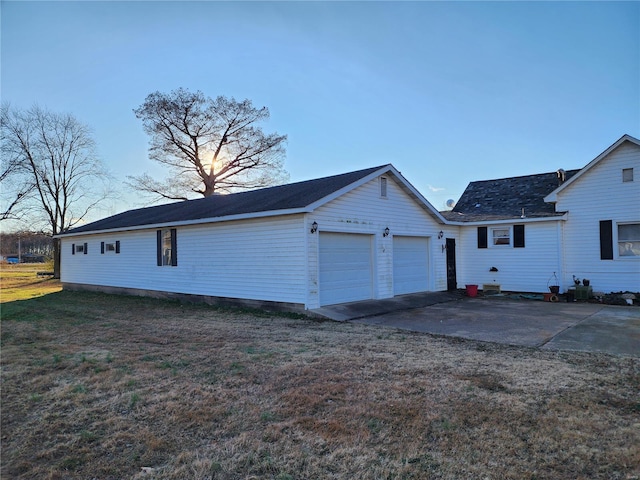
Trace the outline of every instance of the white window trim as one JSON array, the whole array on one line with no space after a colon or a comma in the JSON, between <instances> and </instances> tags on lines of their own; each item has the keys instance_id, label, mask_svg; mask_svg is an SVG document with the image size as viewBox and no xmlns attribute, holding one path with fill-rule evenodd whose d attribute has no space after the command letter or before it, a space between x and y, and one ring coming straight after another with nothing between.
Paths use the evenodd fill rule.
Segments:
<instances>
[{"instance_id":1,"label":"white window trim","mask_svg":"<svg viewBox=\"0 0 640 480\"><path fill-rule=\"evenodd\" d=\"M513 230L511 226L505 227L489 227L488 238L488 243L491 248L498 248L511 247L513 243ZM509 236L508 237L509 243L497 244L495 243L494 230L504 230L508 231ZM502 238L507 238L506 236Z\"/></svg>"},{"instance_id":2,"label":"white window trim","mask_svg":"<svg viewBox=\"0 0 640 480\"><path fill-rule=\"evenodd\" d=\"M388 199L388 186L389 184L388 177L384 176L379 177L380 194L380 198L387 199Z\"/></svg>"},{"instance_id":3,"label":"white window trim","mask_svg":"<svg viewBox=\"0 0 640 480\"><path fill-rule=\"evenodd\" d=\"M619 227L626 225L640 225L640 222L616 222L614 230L614 258L624 261L640 261L640 255L620 255L620 245L621 241L619 239Z\"/></svg>"}]
</instances>

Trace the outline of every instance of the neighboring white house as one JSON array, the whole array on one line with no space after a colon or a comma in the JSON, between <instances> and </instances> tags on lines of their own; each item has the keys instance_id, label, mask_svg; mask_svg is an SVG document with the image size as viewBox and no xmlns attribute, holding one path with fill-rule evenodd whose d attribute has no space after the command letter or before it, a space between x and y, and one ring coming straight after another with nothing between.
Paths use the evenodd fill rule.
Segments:
<instances>
[{"instance_id":1,"label":"neighboring white house","mask_svg":"<svg viewBox=\"0 0 640 480\"><path fill-rule=\"evenodd\" d=\"M346 174L263 189L128 211L72 230L61 235L62 281L65 288L98 290L147 295L174 294L267 302L279 303L290 309L312 309L323 305L368 299L380 299L411 292L443 290L447 289L446 256L443 248L445 231L455 233L456 227L446 228L444 218L393 166L388 165Z\"/></svg>"},{"instance_id":2,"label":"neighboring white house","mask_svg":"<svg viewBox=\"0 0 640 480\"><path fill-rule=\"evenodd\" d=\"M452 212L442 212L450 223L460 226L457 254L457 276L459 284L499 284L502 290L529 292L545 292L548 286L558 283L562 291L573 285L573 277L589 279L594 292L640 291L640 141L626 134L582 169L484 181L470 183Z\"/></svg>"},{"instance_id":3,"label":"neighboring white house","mask_svg":"<svg viewBox=\"0 0 640 480\"><path fill-rule=\"evenodd\" d=\"M640 291L640 141L626 134L582 169L484 181L470 183L452 212L438 212L391 164L335 176L245 192L132 210L60 234L63 288L99 290L144 295L201 297L209 301L242 300L257 306L281 304L282 308L301 310L360 300L389 298L401 294L462 288L465 284L498 285L503 291L544 292L556 282L563 292L573 284L572 277L589 278L594 291Z\"/></svg>"}]
</instances>

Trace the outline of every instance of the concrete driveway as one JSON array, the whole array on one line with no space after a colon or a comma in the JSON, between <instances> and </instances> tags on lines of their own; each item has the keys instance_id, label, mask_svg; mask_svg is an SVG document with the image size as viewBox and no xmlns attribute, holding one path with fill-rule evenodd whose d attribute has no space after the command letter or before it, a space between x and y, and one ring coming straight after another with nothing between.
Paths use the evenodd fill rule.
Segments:
<instances>
[{"instance_id":1,"label":"concrete driveway","mask_svg":"<svg viewBox=\"0 0 640 480\"><path fill-rule=\"evenodd\" d=\"M462 296L456 292L436 292L403 296L388 300L359 302L320 308L314 312L329 318L420 332L484 341L554 350L569 350L607 353L640 357L640 309L636 306L616 306L588 303L545 302L527 299L514 299L502 297L484 297L470 298Z\"/></svg>"}]
</instances>

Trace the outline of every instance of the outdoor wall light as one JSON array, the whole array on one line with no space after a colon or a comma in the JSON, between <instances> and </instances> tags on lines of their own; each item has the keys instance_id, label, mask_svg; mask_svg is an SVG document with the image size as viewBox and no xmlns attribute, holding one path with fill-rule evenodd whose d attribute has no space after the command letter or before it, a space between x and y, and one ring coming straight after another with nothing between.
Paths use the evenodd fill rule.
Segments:
<instances>
[{"instance_id":1,"label":"outdoor wall light","mask_svg":"<svg viewBox=\"0 0 640 480\"><path fill-rule=\"evenodd\" d=\"M387 237L389 235L390 231L388 227L383 231L383 237Z\"/></svg>"},{"instance_id":2,"label":"outdoor wall light","mask_svg":"<svg viewBox=\"0 0 640 480\"><path fill-rule=\"evenodd\" d=\"M312 234L316 232L318 228L318 223L315 221L314 221L311 226L310 232L312 233Z\"/></svg>"},{"instance_id":3,"label":"outdoor wall light","mask_svg":"<svg viewBox=\"0 0 640 480\"><path fill-rule=\"evenodd\" d=\"M438 234L437 238L440 239L444 236L444 232L441 230Z\"/></svg>"}]
</instances>

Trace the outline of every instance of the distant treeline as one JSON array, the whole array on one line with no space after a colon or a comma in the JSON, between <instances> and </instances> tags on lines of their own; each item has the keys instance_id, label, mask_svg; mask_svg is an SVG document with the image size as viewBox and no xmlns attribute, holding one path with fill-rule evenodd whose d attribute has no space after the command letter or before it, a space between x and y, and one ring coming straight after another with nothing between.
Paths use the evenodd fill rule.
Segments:
<instances>
[{"instance_id":1,"label":"distant treeline","mask_svg":"<svg viewBox=\"0 0 640 480\"><path fill-rule=\"evenodd\" d=\"M51 236L41 232L37 232L21 231L23 232L5 233L0 233L0 254L4 257L18 255L19 252L22 255L27 255L42 256L49 259L53 256L54 241Z\"/></svg>"}]
</instances>

